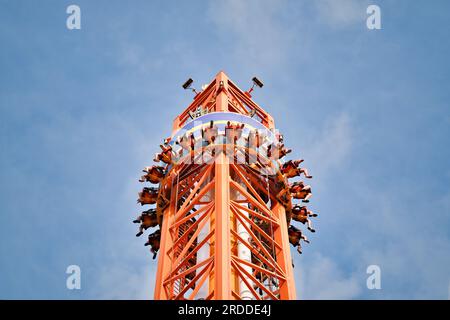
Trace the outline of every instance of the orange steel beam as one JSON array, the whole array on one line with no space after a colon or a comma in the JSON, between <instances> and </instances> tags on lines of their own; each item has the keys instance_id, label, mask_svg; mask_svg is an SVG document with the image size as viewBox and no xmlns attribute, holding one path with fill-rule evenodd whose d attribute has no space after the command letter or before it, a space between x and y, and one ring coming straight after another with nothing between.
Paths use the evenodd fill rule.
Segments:
<instances>
[{"instance_id":1,"label":"orange steel beam","mask_svg":"<svg viewBox=\"0 0 450 320\"><path fill-rule=\"evenodd\" d=\"M162 288L163 279L168 276L171 267L170 264L170 259L168 255L168 251L171 246L173 241L170 235L170 228L175 210L175 194L171 194L171 199L170 204L164 215L161 231L160 250L160 255L158 259L158 271L156 275L154 297L157 300L166 300L170 297L166 293Z\"/></svg>"},{"instance_id":2,"label":"orange steel beam","mask_svg":"<svg viewBox=\"0 0 450 320\"><path fill-rule=\"evenodd\" d=\"M292 263L291 254L290 250L279 250L277 255L277 259L282 266L286 273L286 277L288 281L283 282L280 287L280 295L283 297L296 297L296 290L294 280L293 282L294 277L292 267ZM274 207L274 213L278 216L280 225L280 230L287 230L287 225L285 211L282 205L278 203ZM289 244L288 234L285 232L275 232L275 241L279 243Z\"/></svg>"},{"instance_id":3,"label":"orange steel beam","mask_svg":"<svg viewBox=\"0 0 450 320\"><path fill-rule=\"evenodd\" d=\"M221 300L227 300L231 299L231 283L230 266L231 262L230 255L230 223L229 184L229 166L225 156L222 152L215 166L215 223L216 227L215 250L216 259L214 281L215 298Z\"/></svg>"},{"instance_id":4,"label":"orange steel beam","mask_svg":"<svg viewBox=\"0 0 450 320\"><path fill-rule=\"evenodd\" d=\"M230 254L230 218L229 214L230 210L229 179L229 165L226 157L222 149L215 164L215 223L216 227L215 250L216 259L214 279L214 284L215 298L219 300L227 300L231 299L231 282L230 267L231 261ZM216 97L216 111L228 111L228 99L226 92L228 85L227 77L223 72L219 72L216 78L216 91L218 94Z\"/></svg>"}]
</instances>

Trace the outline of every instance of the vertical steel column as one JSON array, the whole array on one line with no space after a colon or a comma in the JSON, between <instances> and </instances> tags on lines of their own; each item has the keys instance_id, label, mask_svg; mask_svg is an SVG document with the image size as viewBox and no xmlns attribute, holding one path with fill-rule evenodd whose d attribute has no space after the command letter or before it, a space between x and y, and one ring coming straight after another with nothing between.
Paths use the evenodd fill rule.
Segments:
<instances>
[{"instance_id":1,"label":"vertical steel column","mask_svg":"<svg viewBox=\"0 0 450 320\"><path fill-rule=\"evenodd\" d=\"M224 153L221 153L216 160L215 169L215 254L214 295L216 300L226 300L231 299L231 264L230 227L229 189L229 167L228 162Z\"/></svg>"},{"instance_id":2,"label":"vertical steel column","mask_svg":"<svg viewBox=\"0 0 450 320\"><path fill-rule=\"evenodd\" d=\"M275 232L275 240L280 243L283 249L277 252L276 258L278 263L284 271L286 275L286 281L283 281L280 286L280 299L285 300L296 300L296 291L293 272L291 254L289 244L290 246L287 230L288 227L287 224L286 216L284 207L280 203L276 203L273 207L272 210L278 218L279 224L279 228Z\"/></svg>"},{"instance_id":3,"label":"vertical steel column","mask_svg":"<svg viewBox=\"0 0 450 320\"><path fill-rule=\"evenodd\" d=\"M170 298L167 294L164 288L164 280L169 274L171 270L172 263L171 258L168 253L168 249L172 247L173 241L170 230L176 209L175 207L177 201L175 192L172 192L171 195L170 204L168 208L164 214L161 231L160 249L159 251L158 264L156 276L154 295L154 300L166 300Z\"/></svg>"},{"instance_id":4,"label":"vertical steel column","mask_svg":"<svg viewBox=\"0 0 450 320\"><path fill-rule=\"evenodd\" d=\"M228 160L223 149L215 160L215 241L215 268L214 281L215 299L220 300L231 299L231 256L230 233L230 191L229 184L230 176ZM226 90L228 85L228 80L226 76L223 72L219 72L216 78L216 89L218 93L216 97L216 111L228 111L228 98L226 94Z\"/></svg>"}]
</instances>

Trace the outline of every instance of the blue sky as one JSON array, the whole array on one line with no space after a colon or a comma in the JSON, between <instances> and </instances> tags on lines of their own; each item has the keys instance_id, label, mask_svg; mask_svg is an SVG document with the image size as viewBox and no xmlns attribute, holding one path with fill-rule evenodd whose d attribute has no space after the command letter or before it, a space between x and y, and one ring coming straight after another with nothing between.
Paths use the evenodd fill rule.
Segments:
<instances>
[{"instance_id":1,"label":"blue sky","mask_svg":"<svg viewBox=\"0 0 450 320\"><path fill-rule=\"evenodd\" d=\"M450 133L450 48L449 1L333 1L130 1L89 1L0 1L0 298L49 299L151 299L156 264L135 235L136 226L130 222L141 209L135 204L141 168L149 164L161 140L169 134L173 119L193 98L179 86L190 76L198 86L208 82L222 69L240 86L247 89L254 74L263 80L266 86L255 93L254 100L272 114L295 158L303 158L314 177L312 183L314 195L310 207L320 215L315 224L317 231L301 257L293 250L298 297L302 299L448 299L450 292L450 179L448 138ZM382 31L366 29L366 7L373 2L381 7ZM66 290L66 266L78 264L82 271L82 290ZM381 266L382 290L366 289L366 267L372 264ZM74 3L81 7L81 30L66 29L66 7Z\"/></svg>"}]
</instances>

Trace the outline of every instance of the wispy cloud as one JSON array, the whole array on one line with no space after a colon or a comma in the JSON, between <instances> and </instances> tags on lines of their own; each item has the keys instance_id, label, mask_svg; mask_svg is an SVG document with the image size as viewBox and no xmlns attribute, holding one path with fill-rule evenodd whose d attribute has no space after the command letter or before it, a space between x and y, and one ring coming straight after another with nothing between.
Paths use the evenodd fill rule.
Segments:
<instances>
[{"instance_id":1,"label":"wispy cloud","mask_svg":"<svg viewBox=\"0 0 450 320\"><path fill-rule=\"evenodd\" d=\"M345 276L338 265L330 259L319 253L307 253L313 256L305 260L308 262L301 262L298 266L296 265L294 269L298 283L298 292L297 294L299 299L353 299L358 297L362 289L362 284L356 275Z\"/></svg>"},{"instance_id":2,"label":"wispy cloud","mask_svg":"<svg viewBox=\"0 0 450 320\"><path fill-rule=\"evenodd\" d=\"M94 287L91 291L92 298L99 299L121 299L144 300L153 299L153 292L156 269L151 263L139 266L128 266L123 262L107 266L99 272L99 275L92 285Z\"/></svg>"},{"instance_id":3,"label":"wispy cloud","mask_svg":"<svg viewBox=\"0 0 450 320\"><path fill-rule=\"evenodd\" d=\"M304 137L306 139L302 143L305 145L304 154L308 155L307 163L314 164L314 175L324 178L330 171L336 169L351 157L351 149L354 140L350 115L344 112L339 114L329 116L321 128L309 131L308 135Z\"/></svg>"},{"instance_id":4,"label":"wispy cloud","mask_svg":"<svg viewBox=\"0 0 450 320\"><path fill-rule=\"evenodd\" d=\"M350 26L356 23L361 23L361 26L364 27L364 21L367 16L366 13L366 9L369 4L369 2L365 0L342 0L338 1L332 0L319 0L314 2L318 14L317 18L323 23L327 24L332 27L338 28L342 28Z\"/></svg>"},{"instance_id":5,"label":"wispy cloud","mask_svg":"<svg viewBox=\"0 0 450 320\"><path fill-rule=\"evenodd\" d=\"M231 51L234 60L239 61L245 61L245 69L254 72L258 70L270 68L275 69L286 63L289 55L288 45L290 39L293 35L287 32L282 19L282 15L286 7L286 1L250 0L251 1L229 0L224 1L214 1L210 3L207 13L210 21L216 26L218 37L232 42Z\"/></svg>"}]
</instances>

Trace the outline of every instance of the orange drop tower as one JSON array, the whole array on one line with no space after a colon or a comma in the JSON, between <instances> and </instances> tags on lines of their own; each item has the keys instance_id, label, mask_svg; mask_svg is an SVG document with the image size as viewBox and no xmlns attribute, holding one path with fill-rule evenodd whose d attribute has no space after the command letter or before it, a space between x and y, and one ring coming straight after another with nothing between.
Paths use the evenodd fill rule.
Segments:
<instances>
[{"instance_id":1,"label":"orange drop tower","mask_svg":"<svg viewBox=\"0 0 450 320\"><path fill-rule=\"evenodd\" d=\"M313 231L309 217L315 216L304 204L311 196L311 188L302 181L291 182L302 174L310 179L307 170L297 167L303 160L287 161L283 158L291 151L284 147L282 135L275 130L273 118L251 99L251 90L244 92L233 83L224 72L219 72L212 82L196 95L192 103L174 120L172 134L160 146L162 150L154 159L158 164L146 168L140 181L153 183L159 187L146 187L139 194L139 204L155 206L143 212L134 222L140 223L140 236L147 228L157 228L148 237L147 243L155 257L159 252L154 299L171 300L195 299L236 300L296 299L293 266L289 244L295 245L301 254L301 241L308 241L303 232L291 224L292 219L308 226L309 231ZM293 199L298 199L300 204L293 204Z\"/></svg>"}]
</instances>

